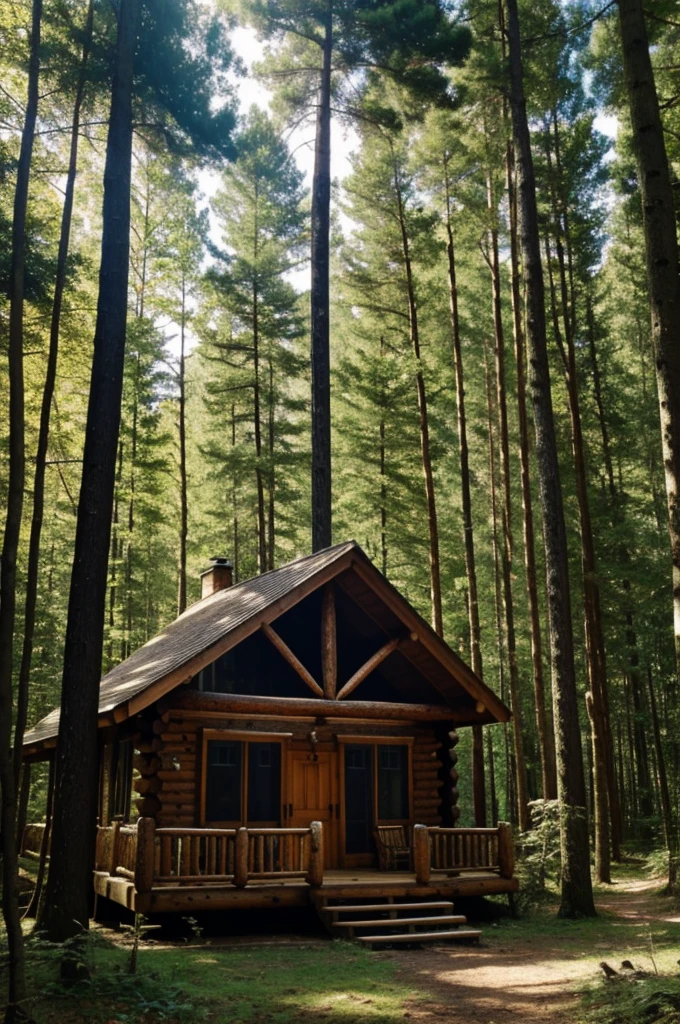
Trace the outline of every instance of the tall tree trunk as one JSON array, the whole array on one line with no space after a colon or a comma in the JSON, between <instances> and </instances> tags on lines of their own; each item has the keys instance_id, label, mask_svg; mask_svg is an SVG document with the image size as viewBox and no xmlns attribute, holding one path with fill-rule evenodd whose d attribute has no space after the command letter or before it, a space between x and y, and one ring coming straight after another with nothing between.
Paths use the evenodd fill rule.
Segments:
<instances>
[{"instance_id":1,"label":"tall tree trunk","mask_svg":"<svg viewBox=\"0 0 680 1024\"><path fill-rule=\"evenodd\" d=\"M396 158L393 164L395 193L401 241L409 315L410 338L416 365L416 380L422 465L425 484L428 523L431 612L433 629L439 636L443 636L443 627L438 528L434 482L430 448L427 400L421 357L417 306L412 268L410 245Z\"/></svg>"},{"instance_id":2,"label":"tall tree trunk","mask_svg":"<svg viewBox=\"0 0 680 1024\"><path fill-rule=\"evenodd\" d=\"M186 280L183 272L181 287L180 346L180 354L178 370L178 433L179 437L180 521L178 573L178 595L177 612L179 616L187 608L187 551L188 529L188 485L186 443L186 357L185 352L186 330Z\"/></svg>"},{"instance_id":3,"label":"tall tree trunk","mask_svg":"<svg viewBox=\"0 0 680 1024\"><path fill-rule=\"evenodd\" d=\"M48 786L45 813L45 827L41 841L35 886L28 906L23 917L29 917L37 918L42 897L48 857L51 839L51 833L53 813L55 762L53 756L49 762Z\"/></svg>"},{"instance_id":4,"label":"tall tree trunk","mask_svg":"<svg viewBox=\"0 0 680 1024\"><path fill-rule=\"evenodd\" d=\"M658 99L649 50L642 0L618 0L624 69L642 205L655 363L662 436L662 448L666 487L668 523L672 560L673 603L676 668L680 674L680 351L677 341L680 336L680 266L672 179L666 150ZM677 895L680 885L676 873L671 890Z\"/></svg>"},{"instance_id":5,"label":"tall tree trunk","mask_svg":"<svg viewBox=\"0 0 680 1024\"><path fill-rule=\"evenodd\" d=\"M445 162L446 215L449 297L456 393L461 488L464 536L464 555L468 597L467 603L468 611L471 661L471 667L479 678L483 680L483 669L477 576L476 572L470 480L464 381L454 242L448 165ZM476 724L473 728L473 752L472 756L474 816L476 827L485 827L487 823L485 773L482 727Z\"/></svg>"},{"instance_id":6,"label":"tall tree trunk","mask_svg":"<svg viewBox=\"0 0 680 1024\"><path fill-rule=\"evenodd\" d=\"M624 71L641 195L652 324L652 343L654 348L667 498L668 521L672 558L675 649L677 669L680 674L680 347L680 272L674 195L648 41L642 0L618 0Z\"/></svg>"},{"instance_id":7,"label":"tall tree trunk","mask_svg":"<svg viewBox=\"0 0 680 1024\"><path fill-rule=\"evenodd\" d=\"M503 580L503 604L505 616L511 703L513 714L513 740L515 764L518 819L520 831L527 832L531 826L528 804L528 792L518 664L517 660L512 581L513 540L512 535L512 509L509 435L505 380L505 348L502 315L502 294L494 190L491 174L487 173L487 210L489 218L488 240L489 244L489 265L492 287L492 309L494 328L494 341L502 496L501 519L503 542L501 549L501 564Z\"/></svg>"},{"instance_id":8,"label":"tall tree trunk","mask_svg":"<svg viewBox=\"0 0 680 1024\"><path fill-rule=\"evenodd\" d=\"M130 461L129 494L127 525L127 537L125 551L125 628L121 644L121 660L125 660L131 653L131 641L133 625L133 605L132 596L133 574L133 536L135 525L136 471L136 463L138 443L139 394L140 355L137 351L135 358L135 367L133 387L133 410L130 443Z\"/></svg>"},{"instance_id":9,"label":"tall tree trunk","mask_svg":"<svg viewBox=\"0 0 680 1024\"><path fill-rule=\"evenodd\" d=\"M551 174L551 193L560 283L560 293L566 350L561 346L563 356L572 430L572 443L576 476L584 586L584 610L587 666L592 699L592 713L599 719L592 731L594 744L593 757L597 773L605 772L601 782L605 792L596 805L596 832L601 838L601 849L596 852L596 868L598 881L610 881L610 840L616 856L620 860L620 809L614 762L613 745L609 712L609 698L605 647L598 573L588 491L588 479L582 430L576 358L576 303L573 252L568 204L564 196L559 123L555 109L552 116L556 178ZM552 172L552 153L548 143L548 169Z\"/></svg>"},{"instance_id":10,"label":"tall tree trunk","mask_svg":"<svg viewBox=\"0 0 680 1024\"><path fill-rule=\"evenodd\" d=\"M329 314L330 230L330 197L331 181L330 158L331 102L331 68L333 44L332 5L329 0L322 52L322 64L316 123L315 157L312 184L311 217L311 370L312 387L311 404L312 428L312 550L317 551L332 544L331 514L331 448Z\"/></svg>"},{"instance_id":11,"label":"tall tree trunk","mask_svg":"<svg viewBox=\"0 0 680 1024\"><path fill-rule=\"evenodd\" d=\"M9 374L9 477L7 487L5 528L0 563L0 788L1 794L0 839L2 854L2 907L7 933L9 969L6 1021L13 1022L21 1017L26 994L23 939L20 922L17 873L18 867L15 835L18 779L15 775L12 745L13 677L13 648L16 608L16 568L22 518L25 474L24 377L23 369L24 289L28 192L38 104L39 58L42 0L33 0L29 48L28 93L17 171L13 213L9 300L8 370Z\"/></svg>"},{"instance_id":12,"label":"tall tree trunk","mask_svg":"<svg viewBox=\"0 0 680 1024\"><path fill-rule=\"evenodd\" d=\"M679 881L678 876L680 872L680 828L677 817L677 811L673 806L669 785L656 700L655 688L652 675L651 666L648 665L647 674L648 690L658 771L660 798L667 848L669 857L668 880L668 889L670 893L674 892Z\"/></svg>"},{"instance_id":13,"label":"tall tree trunk","mask_svg":"<svg viewBox=\"0 0 680 1024\"><path fill-rule=\"evenodd\" d=\"M593 776L593 805L595 837L595 873L598 881L607 883L611 882L610 853L609 806L606 764L606 741L604 699L603 692L606 686L604 643L601 626L600 601L589 505L583 440L572 328L573 320L565 298L566 286L563 251L558 241L564 330L563 338L559 318L549 239L546 234L546 260L548 271L554 334L562 357L569 407L579 520L583 582L585 653L589 691L586 695L586 703L591 729Z\"/></svg>"},{"instance_id":14,"label":"tall tree trunk","mask_svg":"<svg viewBox=\"0 0 680 1024\"><path fill-rule=\"evenodd\" d=\"M121 0L104 180L102 247L93 361L65 645L60 722L56 758L53 846L61 855L51 858L43 923L51 941L63 941L87 928L97 803L98 757L97 727L107 569L124 366L128 290L132 132L132 86L139 0Z\"/></svg>"},{"instance_id":15,"label":"tall tree trunk","mask_svg":"<svg viewBox=\"0 0 680 1024\"><path fill-rule=\"evenodd\" d=\"M45 474L50 425L50 417L56 378L62 306L67 267L78 152L80 114L85 88L87 67L91 51L93 20L93 0L90 0L86 20L80 67L73 110L69 159L62 212L46 371L42 397L33 487L33 505L27 564L23 645L19 676L14 755L15 780L19 777L23 736L26 724L35 626L37 594L40 563L40 548L44 509Z\"/></svg>"},{"instance_id":16,"label":"tall tree trunk","mask_svg":"<svg viewBox=\"0 0 680 1024\"><path fill-rule=\"evenodd\" d=\"M512 143L508 142L506 149L506 173L509 198L510 228L511 287L514 351L516 364L520 467L522 497L524 554L530 629L536 724L540 750L543 800L557 799L557 784L554 734L551 720L547 711L543 668L539 597L535 550L535 538L531 481L529 432L526 398L526 379L525 346L522 311L518 245L517 200Z\"/></svg>"},{"instance_id":17,"label":"tall tree trunk","mask_svg":"<svg viewBox=\"0 0 680 1024\"><path fill-rule=\"evenodd\" d=\"M275 408L274 369L270 343L267 365L268 379L268 456L269 460L268 473L267 534L267 569L272 570L275 566L275 488L276 484L275 471Z\"/></svg>"},{"instance_id":18,"label":"tall tree trunk","mask_svg":"<svg viewBox=\"0 0 680 1024\"><path fill-rule=\"evenodd\" d=\"M506 701L505 663L502 606L502 585L501 580L496 480L496 459L494 435L495 430L492 388L488 357L485 342L484 357L489 455L490 502L492 528L492 539L494 574L494 612L499 663L499 691L501 700ZM505 766L505 819L516 823L512 764L510 750L508 724L503 723L504 762Z\"/></svg>"},{"instance_id":19,"label":"tall tree trunk","mask_svg":"<svg viewBox=\"0 0 680 1024\"><path fill-rule=\"evenodd\" d=\"M388 407L388 396L387 391L381 371L381 394L379 438L380 506L380 538L381 566L383 575L387 577L388 565L387 524L387 515L386 432L385 411ZM385 340L382 334L380 340L380 357L382 362L385 356Z\"/></svg>"},{"instance_id":20,"label":"tall tree trunk","mask_svg":"<svg viewBox=\"0 0 680 1024\"><path fill-rule=\"evenodd\" d=\"M560 915L565 916L595 915L589 864L589 852L585 786L575 673L569 586L567 542L551 396L546 333L544 284L541 260L534 172L524 90L520 27L517 0L507 0L512 125L517 171L519 224L526 292L527 326L531 391L536 441L536 457L543 517L553 694L553 715L555 731L559 797L561 805L561 894Z\"/></svg>"},{"instance_id":21,"label":"tall tree trunk","mask_svg":"<svg viewBox=\"0 0 680 1024\"><path fill-rule=\"evenodd\" d=\"M259 288L256 274L253 285L252 302L253 361L253 422L256 463L255 468L257 499L258 549L258 573L264 573L267 568L266 539L266 521L264 483L262 467L261 389L260 372L260 329L259 306ZM257 196L257 184L255 198L256 207L255 220L254 259L256 264L258 257Z\"/></svg>"}]
</instances>

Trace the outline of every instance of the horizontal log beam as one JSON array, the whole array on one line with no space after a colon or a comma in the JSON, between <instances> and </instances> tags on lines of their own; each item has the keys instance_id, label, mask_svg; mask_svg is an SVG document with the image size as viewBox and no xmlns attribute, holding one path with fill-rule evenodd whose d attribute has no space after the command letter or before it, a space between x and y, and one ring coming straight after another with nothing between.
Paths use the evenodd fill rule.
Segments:
<instances>
[{"instance_id":1,"label":"horizontal log beam","mask_svg":"<svg viewBox=\"0 0 680 1024\"><path fill-rule=\"evenodd\" d=\"M387 642L360 667L340 690L337 695L338 700L344 699L347 696L377 668L399 645L400 641L396 638Z\"/></svg>"},{"instance_id":2,"label":"horizontal log beam","mask_svg":"<svg viewBox=\"0 0 680 1024\"><path fill-rule=\"evenodd\" d=\"M324 698L324 692L311 674L274 629L267 623L262 622L261 630L288 663L311 690L318 696Z\"/></svg>"},{"instance_id":3,"label":"horizontal log beam","mask_svg":"<svg viewBox=\"0 0 680 1024\"><path fill-rule=\"evenodd\" d=\"M176 696L175 709L191 710L209 715L234 713L269 714L312 717L334 717L397 720L407 720L457 721L457 713L453 708L443 705L416 704L358 701L333 701L309 698L293 698L209 693L198 691L186 690Z\"/></svg>"}]
</instances>

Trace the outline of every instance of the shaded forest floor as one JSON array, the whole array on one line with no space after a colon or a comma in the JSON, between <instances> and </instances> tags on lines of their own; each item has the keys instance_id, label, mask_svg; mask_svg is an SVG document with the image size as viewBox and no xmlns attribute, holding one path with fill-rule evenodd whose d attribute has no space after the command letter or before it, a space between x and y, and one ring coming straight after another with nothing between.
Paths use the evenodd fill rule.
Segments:
<instances>
[{"instance_id":1,"label":"shaded forest floor","mask_svg":"<svg viewBox=\"0 0 680 1024\"><path fill-rule=\"evenodd\" d=\"M642 877L629 868L619 869L614 884L597 889L598 919L572 922L557 920L550 905L515 920L484 921L481 947L451 946L374 953L323 937L314 921L301 919L297 934L254 933L245 922L240 931L176 935L153 932L141 943L136 975L127 974L132 943L131 932L95 927L82 954L92 978L65 991L58 979L58 953L29 938L31 1011L38 1024L115 1024L207 1022L211 1024L364 1024L409 1021L419 1024L561 1024L591 1021L603 1024L680 1024L680 909L659 894L660 881ZM650 977L637 981L618 980L605 984L598 966L603 959L619 971L622 960L630 960ZM660 982L655 973L673 976Z\"/></svg>"}]
</instances>

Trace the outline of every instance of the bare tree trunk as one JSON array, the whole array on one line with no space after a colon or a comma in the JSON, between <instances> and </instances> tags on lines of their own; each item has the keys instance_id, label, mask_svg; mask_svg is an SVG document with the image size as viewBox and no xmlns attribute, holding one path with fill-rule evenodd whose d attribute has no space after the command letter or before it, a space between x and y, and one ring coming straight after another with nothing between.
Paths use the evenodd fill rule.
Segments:
<instances>
[{"instance_id":1,"label":"bare tree trunk","mask_svg":"<svg viewBox=\"0 0 680 1024\"><path fill-rule=\"evenodd\" d=\"M238 503L238 490L235 469L232 473L232 491L231 495L232 507L232 534L234 583L238 582L240 577L240 557ZM236 446L236 408L235 403L232 403L231 414L231 441L232 451Z\"/></svg>"},{"instance_id":2,"label":"bare tree trunk","mask_svg":"<svg viewBox=\"0 0 680 1024\"><path fill-rule=\"evenodd\" d=\"M61 856L51 858L43 923L51 941L62 941L87 929L98 790L98 700L101 666L107 568L124 368L128 291L132 130L132 89L134 57L137 38L138 0L121 0L104 180L102 248L94 352L64 656L61 709L56 757L55 796L53 843Z\"/></svg>"},{"instance_id":3,"label":"bare tree trunk","mask_svg":"<svg viewBox=\"0 0 680 1024\"><path fill-rule=\"evenodd\" d=\"M397 164L395 159L394 164L394 184L401 238L409 313L410 338L416 363L416 379L418 406L422 463L425 485L428 521L431 606L432 624L435 631L439 636L443 636L443 623L441 589L438 528L433 474L430 450L428 413L426 393L421 359L418 318L409 241Z\"/></svg>"},{"instance_id":4,"label":"bare tree trunk","mask_svg":"<svg viewBox=\"0 0 680 1024\"><path fill-rule=\"evenodd\" d=\"M489 265L492 287L492 310L494 326L494 340L501 477L502 502L501 507L501 521L503 540L501 551L501 563L511 702L513 717L512 723L515 764L518 820L520 831L525 832L531 828L531 822L528 807L528 793L518 665L517 660L512 581L513 540L512 535L512 510L508 420L505 383L505 349L502 316L502 287L501 283L493 181L489 172L487 178L487 209L489 217Z\"/></svg>"},{"instance_id":5,"label":"bare tree trunk","mask_svg":"<svg viewBox=\"0 0 680 1024\"><path fill-rule=\"evenodd\" d=\"M125 600L126 604L125 629L121 645L121 660L125 660L131 653L131 640L133 624L132 590L133 576L133 535L135 524L135 512L136 462L138 442L138 402L140 363L140 356L137 352L135 359L135 364L132 425L130 443L130 472L129 485L130 491L128 509L127 536L125 558Z\"/></svg>"},{"instance_id":6,"label":"bare tree trunk","mask_svg":"<svg viewBox=\"0 0 680 1024\"><path fill-rule=\"evenodd\" d=\"M312 550L316 551L329 546L332 542L331 511L331 440L329 322L330 220L331 173L330 168L331 81L333 42L332 9L329 1L322 53L322 65L316 124L315 158L312 185L311 216L311 361L312 387L311 411L312 419Z\"/></svg>"},{"instance_id":7,"label":"bare tree trunk","mask_svg":"<svg viewBox=\"0 0 680 1024\"><path fill-rule=\"evenodd\" d=\"M29 904L25 912L24 917L38 918L39 909L43 893L44 882L50 845L53 814L54 790L55 761L52 756L49 765L48 787L45 816L45 826L40 847L38 868L35 885Z\"/></svg>"},{"instance_id":8,"label":"bare tree trunk","mask_svg":"<svg viewBox=\"0 0 680 1024\"><path fill-rule=\"evenodd\" d=\"M444 166L446 197L446 220L450 313L456 390L461 490L463 516L465 569L468 592L468 608L471 666L478 677L483 680L483 667L477 578L475 561L474 534L471 497L464 380L457 285L449 174L448 165L445 160ZM485 827L487 819L484 753L482 727L473 725L473 796L475 823L477 827Z\"/></svg>"},{"instance_id":9,"label":"bare tree trunk","mask_svg":"<svg viewBox=\"0 0 680 1024\"><path fill-rule=\"evenodd\" d=\"M507 0L510 77L510 95L517 174L519 224L526 292L527 326L531 391L536 439L536 458L543 515L553 694L553 715L555 731L559 797L561 805L561 851L562 867L560 915L569 917L595 915L589 864L589 849L585 786L575 673L569 586L568 552L550 386L545 315L545 302L533 163L524 91L520 28L517 0Z\"/></svg>"},{"instance_id":10,"label":"bare tree trunk","mask_svg":"<svg viewBox=\"0 0 680 1024\"><path fill-rule=\"evenodd\" d=\"M562 357L569 406L580 532L582 573L583 577L585 649L589 691L586 695L586 704L591 726L593 777L593 804L595 835L595 873L598 881L607 883L611 882L610 853L609 808L606 763L606 741L603 690L606 685L606 673L600 611L599 586L596 576L596 565L589 506L574 347L571 329L572 318L565 303L565 282L563 255L560 248L560 259L563 305L564 339L560 326L552 267L549 239L546 234L546 260L549 278L554 334Z\"/></svg>"},{"instance_id":11,"label":"bare tree trunk","mask_svg":"<svg viewBox=\"0 0 680 1024\"><path fill-rule=\"evenodd\" d=\"M264 485L262 466L262 446L260 378L259 295L257 276L253 284L252 304L252 315L254 375L253 388L253 421L256 462L257 519L258 527L258 573L264 573L267 568L266 541L266 524ZM254 250L255 263L258 257L257 215L256 211ZM255 201L257 205L257 184Z\"/></svg>"},{"instance_id":12,"label":"bare tree trunk","mask_svg":"<svg viewBox=\"0 0 680 1024\"><path fill-rule=\"evenodd\" d=\"M187 551L188 529L188 485L186 439L186 356L185 352L186 330L186 286L185 275L183 271L181 287L180 348L178 371L178 424L179 446L180 507L179 559L178 564L178 598L177 611L179 616L187 607Z\"/></svg>"},{"instance_id":13,"label":"bare tree trunk","mask_svg":"<svg viewBox=\"0 0 680 1024\"><path fill-rule=\"evenodd\" d=\"M506 170L509 198L510 222L511 293L512 301L514 350L517 378L517 396L523 518L523 530L526 582L529 614L536 723L540 750L543 800L552 800L557 798L557 786L554 733L551 720L547 711L542 656L542 646L535 548L535 538L531 481L529 434L526 395L525 341L522 320L517 221L517 202L512 145L509 141L506 151Z\"/></svg>"},{"instance_id":14,"label":"bare tree trunk","mask_svg":"<svg viewBox=\"0 0 680 1024\"><path fill-rule=\"evenodd\" d=\"M267 527L268 533L267 556L267 569L272 570L275 566L275 488L276 484L275 471L275 403L273 359L270 350L268 358L268 454L269 458L268 477L268 516Z\"/></svg>"},{"instance_id":15,"label":"bare tree trunk","mask_svg":"<svg viewBox=\"0 0 680 1024\"><path fill-rule=\"evenodd\" d=\"M673 806L670 792L658 713L657 708L655 691L651 668L648 665L647 674L648 690L658 771L660 798L667 848L669 856L668 893L674 892L679 881L678 876L680 869L680 830L678 825L677 814Z\"/></svg>"},{"instance_id":16,"label":"bare tree trunk","mask_svg":"<svg viewBox=\"0 0 680 1024\"><path fill-rule=\"evenodd\" d=\"M122 541L119 545L119 523L120 519L119 502L119 492L122 482L124 447L122 436L118 443L117 466L113 505L109 563L110 569L110 583L108 589L108 615L109 637L107 647L107 670L114 666L113 640L116 623L116 612L118 589L117 581L119 556L122 549Z\"/></svg>"},{"instance_id":17,"label":"bare tree trunk","mask_svg":"<svg viewBox=\"0 0 680 1024\"><path fill-rule=\"evenodd\" d=\"M6 1021L13 1022L23 1017L26 994L24 947L20 921L15 830L17 806L17 784L12 747L13 675L13 647L16 611L16 569L22 519L25 471L24 382L23 359L24 331L24 291L28 194L38 101L42 0L33 0L29 46L28 95L17 170L13 212L9 299L8 373L9 377L9 477L7 487L5 526L0 564L0 788L1 794L0 839L2 854L2 908L6 928L9 966Z\"/></svg>"},{"instance_id":18,"label":"bare tree trunk","mask_svg":"<svg viewBox=\"0 0 680 1024\"><path fill-rule=\"evenodd\" d=\"M383 383L381 391L381 407L379 430L380 442L379 446L380 488L380 536L381 566L383 575L387 577L388 565L387 526L387 487L386 464L386 434L385 411L388 401L387 391ZM385 355L385 343L384 336L380 336L380 356L382 361Z\"/></svg>"},{"instance_id":19,"label":"bare tree trunk","mask_svg":"<svg viewBox=\"0 0 680 1024\"><path fill-rule=\"evenodd\" d=\"M69 160L65 188L57 260L46 371L42 397L33 487L33 506L27 565L23 647L19 673L14 748L14 762L15 780L19 777L23 737L26 725L35 625L41 537L44 509L45 474L50 425L50 417L56 378L62 305L66 276L77 165L80 117L92 40L93 14L93 0L89 1L79 74L73 110Z\"/></svg>"},{"instance_id":20,"label":"bare tree trunk","mask_svg":"<svg viewBox=\"0 0 680 1024\"><path fill-rule=\"evenodd\" d=\"M668 522L671 549L676 667L680 674L680 347L680 272L674 195L648 41L642 0L618 0L624 71L641 195L652 325L652 343L654 348L667 499Z\"/></svg>"},{"instance_id":21,"label":"bare tree trunk","mask_svg":"<svg viewBox=\"0 0 680 1024\"><path fill-rule=\"evenodd\" d=\"M487 424L489 447L490 502L492 525L492 537L494 572L494 603L496 634L499 659L499 691L501 700L506 701L506 693L502 604L502 585L501 581L496 480L496 460L494 436L494 414L491 378L485 342L484 353L485 379L487 407ZM506 785L505 790L505 819L516 823L512 765L510 751L508 723L502 723Z\"/></svg>"}]
</instances>

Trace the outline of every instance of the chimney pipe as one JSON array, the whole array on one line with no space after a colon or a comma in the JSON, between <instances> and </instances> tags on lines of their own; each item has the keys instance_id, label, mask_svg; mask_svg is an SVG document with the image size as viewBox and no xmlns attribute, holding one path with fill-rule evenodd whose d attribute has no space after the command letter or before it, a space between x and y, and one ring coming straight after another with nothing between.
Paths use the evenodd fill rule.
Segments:
<instances>
[{"instance_id":1,"label":"chimney pipe","mask_svg":"<svg viewBox=\"0 0 680 1024\"><path fill-rule=\"evenodd\" d=\"M231 587L233 582L232 569L232 562L228 559L224 557L214 557L210 559L211 566L200 574L201 582L202 586L201 591L201 600L219 591Z\"/></svg>"}]
</instances>

